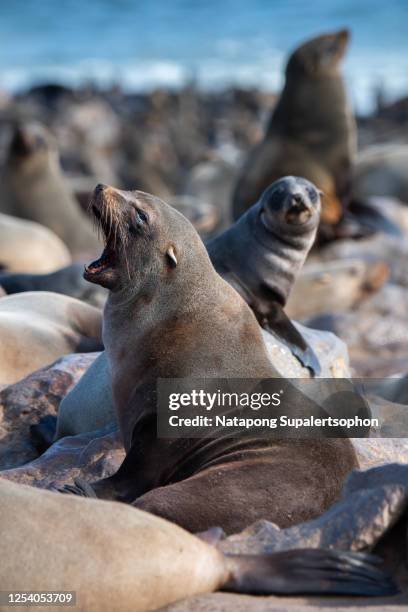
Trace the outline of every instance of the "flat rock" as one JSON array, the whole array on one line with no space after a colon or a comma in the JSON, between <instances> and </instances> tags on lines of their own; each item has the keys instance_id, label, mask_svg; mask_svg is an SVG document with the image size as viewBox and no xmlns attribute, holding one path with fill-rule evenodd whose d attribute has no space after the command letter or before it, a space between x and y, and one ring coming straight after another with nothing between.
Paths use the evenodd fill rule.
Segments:
<instances>
[{"instance_id":1,"label":"flat rock","mask_svg":"<svg viewBox=\"0 0 408 612\"><path fill-rule=\"evenodd\" d=\"M79 477L91 481L110 476L117 471L124 458L125 454L118 432L108 431L104 429L72 437L66 437L56 442L40 457L20 467L0 472L0 477L20 483L35 486L41 488L47 488L51 485L60 486L73 483L74 478Z\"/></svg>"},{"instance_id":2,"label":"flat rock","mask_svg":"<svg viewBox=\"0 0 408 612\"><path fill-rule=\"evenodd\" d=\"M30 436L30 425L35 424L43 417L47 415L56 415L61 400L77 382L96 357L97 353L89 353L64 356L51 365L41 369L15 384L7 386L0 391L0 469L7 469L22 465L38 457L38 453L32 443Z\"/></svg>"}]
</instances>

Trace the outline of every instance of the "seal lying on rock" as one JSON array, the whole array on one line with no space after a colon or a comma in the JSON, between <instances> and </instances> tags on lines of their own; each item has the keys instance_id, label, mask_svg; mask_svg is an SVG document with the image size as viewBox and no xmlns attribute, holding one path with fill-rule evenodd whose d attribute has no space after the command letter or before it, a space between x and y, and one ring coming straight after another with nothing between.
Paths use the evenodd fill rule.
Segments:
<instances>
[{"instance_id":1,"label":"seal lying on rock","mask_svg":"<svg viewBox=\"0 0 408 612\"><path fill-rule=\"evenodd\" d=\"M0 384L11 384L38 369L69 353L95 351L101 348L101 327L102 319L100 310L72 298L49 292L29 292L11 296L3 297L0 302Z\"/></svg>"},{"instance_id":2,"label":"seal lying on rock","mask_svg":"<svg viewBox=\"0 0 408 612\"><path fill-rule=\"evenodd\" d=\"M70 296L84 301L102 308L107 296L105 289L87 283L83 277L83 265L79 263L75 263L50 273L44 274L36 274L0 272L0 285L8 295L30 291L48 291Z\"/></svg>"},{"instance_id":3,"label":"seal lying on rock","mask_svg":"<svg viewBox=\"0 0 408 612\"><path fill-rule=\"evenodd\" d=\"M69 264L71 259L68 249L62 241L50 230L37 223L21 219L8 215L0 213L0 268L13 273L49 273Z\"/></svg>"},{"instance_id":4,"label":"seal lying on rock","mask_svg":"<svg viewBox=\"0 0 408 612\"><path fill-rule=\"evenodd\" d=\"M233 197L233 212L235 220L257 200L269 184L280 177L293 174L307 178L325 193L322 202L322 224L333 225L338 223L343 214L343 208L350 198L352 162L356 146L356 138L354 120L348 104L344 83L339 71L339 66L348 44L349 34L347 29L323 35L307 41L294 51L287 64L285 86L271 117L264 139L250 154L237 181Z\"/></svg>"},{"instance_id":5,"label":"seal lying on rock","mask_svg":"<svg viewBox=\"0 0 408 612\"><path fill-rule=\"evenodd\" d=\"M314 242L320 218L320 194L313 184L304 179L295 177L286 177L277 181L267 188L260 198L238 221L222 234L207 243L207 249L214 267L223 278L238 291L253 310L261 326L282 339L304 366L319 374L320 366L315 354L292 323L283 310L295 280Z\"/></svg>"},{"instance_id":6,"label":"seal lying on rock","mask_svg":"<svg viewBox=\"0 0 408 612\"><path fill-rule=\"evenodd\" d=\"M36 123L29 123L16 127L11 142L7 160L1 178L0 211L38 222L53 230L74 254L87 254L96 252L100 247L100 243L89 219L81 210L79 205L75 200L65 181L59 164L58 151L51 135L44 127Z\"/></svg>"},{"instance_id":7,"label":"seal lying on rock","mask_svg":"<svg viewBox=\"0 0 408 612\"><path fill-rule=\"evenodd\" d=\"M120 429L127 456L119 471L113 477L91 484L79 482L68 490L75 493L133 502L139 507L167 518L193 531L201 531L218 524L228 532L238 530L257 518L265 517L283 527L318 515L336 500L345 476L356 464L355 454L348 439L292 440L282 441L270 438L234 439L230 437L171 440L157 438L156 383L159 378L272 378L278 375L270 363L256 318L237 292L216 273L201 240L192 226L181 214L153 196L138 191L126 192L99 185L95 190L92 209L106 236L106 246L101 258L86 267L86 279L111 289L104 313L103 337L111 373L114 402ZM205 494L206 504L198 502Z\"/></svg>"},{"instance_id":8,"label":"seal lying on rock","mask_svg":"<svg viewBox=\"0 0 408 612\"><path fill-rule=\"evenodd\" d=\"M221 589L238 592L292 594L307 593L377 595L395 593L395 588L389 577L378 567L379 559L369 555L308 549L283 552L272 555L229 555L177 526L152 515L118 503L62 497L53 493L0 479L0 526L2 533L3 558L0 567L0 581L3 589L10 591L75 591L77 608L89 612L110 612L114 610L134 612L151 610L194 595ZM48 610L46 604L38 610Z\"/></svg>"}]
</instances>

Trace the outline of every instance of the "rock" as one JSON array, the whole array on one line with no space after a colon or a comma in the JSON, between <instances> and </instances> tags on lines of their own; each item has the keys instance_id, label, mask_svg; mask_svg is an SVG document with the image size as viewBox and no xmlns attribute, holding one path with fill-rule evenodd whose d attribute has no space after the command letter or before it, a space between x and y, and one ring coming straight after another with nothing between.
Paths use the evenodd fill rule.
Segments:
<instances>
[{"instance_id":1,"label":"rock","mask_svg":"<svg viewBox=\"0 0 408 612\"><path fill-rule=\"evenodd\" d=\"M349 367L349 359L346 345L337 337L331 333L323 333L295 322L297 328L314 351L320 362L322 370L320 376L322 378L346 378L350 376ZM267 347L268 353L272 363L277 369L281 375L287 378L310 378L310 371L302 366L298 360L293 356L289 348L275 336L264 330L262 330L263 337Z\"/></svg>"},{"instance_id":2,"label":"rock","mask_svg":"<svg viewBox=\"0 0 408 612\"><path fill-rule=\"evenodd\" d=\"M343 312L353 307L382 286L388 277L388 267L380 261L375 265L359 258L340 261L332 256L332 260L321 263L307 263L301 271L295 283L286 307L287 314L292 318L303 319L325 313Z\"/></svg>"},{"instance_id":3,"label":"rock","mask_svg":"<svg viewBox=\"0 0 408 612\"><path fill-rule=\"evenodd\" d=\"M391 284L387 284L377 293L360 304L358 309L352 312L332 314L308 319L308 325L321 330L330 331L339 336L347 345L349 352L352 371L355 376L379 378L402 372L408 371L408 312L407 308L408 300L408 288Z\"/></svg>"},{"instance_id":4,"label":"rock","mask_svg":"<svg viewBox=\"0 0 408 612\"><path fill-rule=\"evenodd\" d=\"M389 196L397 198L408 204L408 179L407 175L408 161L408 145L391 143L373 146L361 151L356 159L353 182L353 197L362 199L372 196Z\"/></svg>"},{"instance_id":5,"label":"rock","mask_svg":"<svg viewBox=\"0 0 408 612\"><path fill-rule=\"evenodd\" d=\"M408 373L400 377L392 377L382 381L373 381L373 383L370 387L373 393L391 402L406 405L408 405Z\"/></svg>"},{"instance_id":6,"label":"rock","mask_svg":"<svg viewBox=\"0 0 408 612\"><path fill-rule=\"evenodd\" d=\"M394 462L408 463L408 439L402 438L352 438L351 440L356 451L359 464L361 468L367 469L371 467Z\"/></svg>"},{"instance_id":7,"label":"rock","mask_svg":"<svg viewBox=\"0 0 408 612\"><path fill-rule=\"evenodd\" d=\"M30 485L41 488L47 488L51 485L60 486L73 483L74 478L79 477L91 481L110 476L116 472L125 457L125 452L118 433L109 431L105 429L72 437L66 437L56 442L43 454L38 458L22 466L0 472L1 477L12 481Z\"/></svg>"},{"instance_id":8,"label":"rock","mask_svg":"<svg viewBox=\"0 0 408 612\"><path fill-rule=\"evenodd\" d=\"M397 237L379 233L368 238L357 240L346 240L338 241L324 248L320 253L321 261L327 264L333 260L341 260L343 265L350 260L364 262L370 272L374 264L383 263L389 268L389 279L391 283L408 287L408 272L406 264L408 256L408 237Z\"/></svg>"},{"instance_id":9,"label":"rock","mask_svg":"<svg viewBox=\"0 0 408 612\"><path fill-rule=\"evenodd\" d=\"M390 486L398 486L404 490L406 495L408 495L408 464L396 463L389 463L391 464L376 466L367 470L353 470L347 479L343 488L342 498L344 499L361 490L370 491L379 487Z\"/></svg>"},{"instance_id":10,"label":"rock","mask_svg":"<svg viewBox=\"0 0 408 612\"><path fill-rule=\"evenodd\" d=\"M344 494L343 498L318 518L283 530L268 521L258 521L239 534L230 536L217 545L223 552L233 554L262 554L299 548L328 548L357 551L373 549L380 539L399 519L408 508L408 492L399 484L387 484L383 480L368 491L363 484Z\"/></svg>"},{"instance_id":11,"label":"rock","mask_svg":"<svg viewBox=\"0 0 408 612\"><path fill-rule=\"evenodd\" d=\"M30 425L37 424L41 417L48 415L56 415L61 400L78 381L82 374L90 365L96 357L96 353L69 355L61 358L54 363L32 374L23 380L2 389L0 395L0 469L6 469L20 466L38 457L38 452L32 442L30 435Z\"/></svg>"}]
</instances>

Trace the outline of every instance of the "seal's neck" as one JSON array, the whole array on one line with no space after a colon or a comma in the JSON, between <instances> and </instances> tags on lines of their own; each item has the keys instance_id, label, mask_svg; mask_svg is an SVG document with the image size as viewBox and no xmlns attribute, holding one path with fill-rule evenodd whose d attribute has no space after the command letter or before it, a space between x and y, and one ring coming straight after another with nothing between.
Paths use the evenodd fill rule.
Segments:
<instances>
[{"instance_id":1,"label":"seal's neck","mask_svg":"<svg viewBox=\"0 0 408 612\"><path fill-rule=\"evenodd\" d=\"M287 137L293 135L294 141L303 139L312 145L319 140L324 140L326 133L331 135L335 129L340 135L348 132L348 104L346 92L342 78L338 73L333 75L312 79L304 75L300 75L295 78L289 76L277 105L272 115L268 129L268 133L282 133Z\"/></svg>"}]
</instances>

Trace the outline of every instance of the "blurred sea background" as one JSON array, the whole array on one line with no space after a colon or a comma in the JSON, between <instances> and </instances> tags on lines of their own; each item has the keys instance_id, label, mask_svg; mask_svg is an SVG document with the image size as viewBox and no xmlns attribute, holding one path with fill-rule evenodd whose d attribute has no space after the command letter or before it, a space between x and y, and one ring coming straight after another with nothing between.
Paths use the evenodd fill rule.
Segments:
<instances>
[{"instance_id":1,"label":"blurred sea background","mask_svg":"<svg viewBox=\"0 0 408 612\"><path fill-rule=\"evenodd\" d=\"M343 67L354 109L361 114L370 113L374 107L378 91L387 103L407 94L408 88L408 0L316 0L311 1L287 0L153 0L149 1L121 0L15 0L0 3L0 88L14 93L35 84L47 82L78 86L91 82L102 87L118 84L129 92L144 91L157 87L177 88L193 81L202 89L219 89L231 86L255 87L268 91L278 91L282 84L285 59L290 51L306 38L332 29L347 27L352 31L352 42Z\"/></svg>"}]
</instances>

